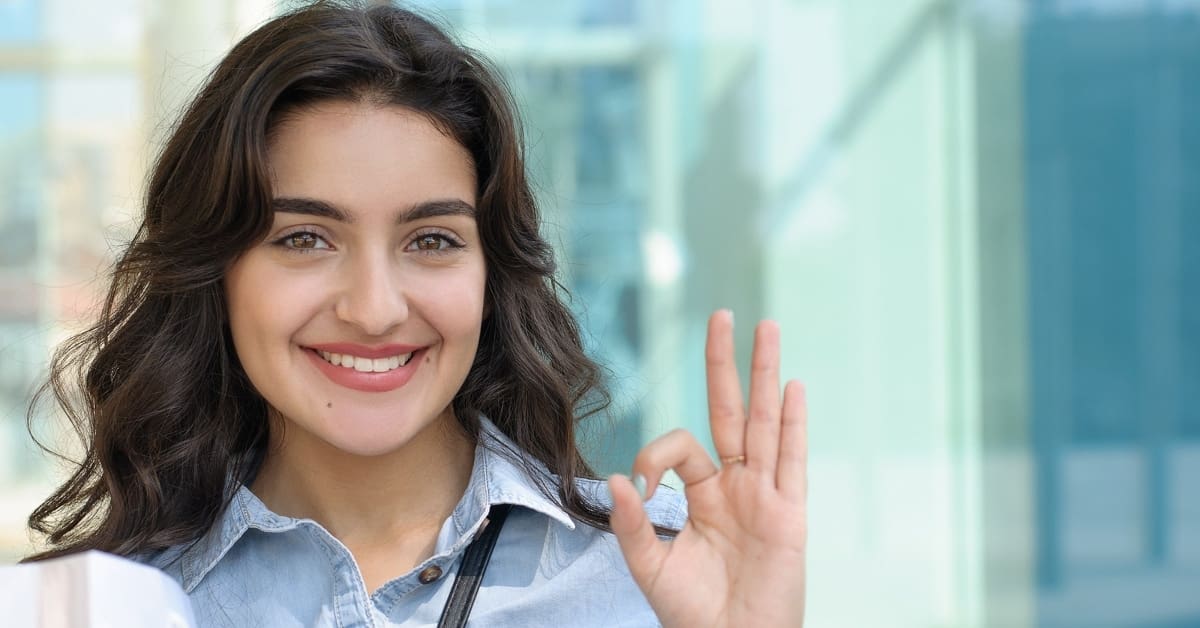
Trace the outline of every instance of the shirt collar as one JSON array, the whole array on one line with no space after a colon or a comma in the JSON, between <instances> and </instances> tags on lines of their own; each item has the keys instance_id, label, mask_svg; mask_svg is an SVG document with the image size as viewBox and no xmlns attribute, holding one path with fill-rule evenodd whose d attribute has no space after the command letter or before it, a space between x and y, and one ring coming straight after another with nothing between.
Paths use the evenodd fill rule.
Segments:
<instances>
[{"instance_id":1,"label":"shirt collar","mask_svg":"<svg viewBox=\"0 0 1200 628\"><path fill-rule=\"evenodd\" d=\"M462 550L481 527L491 506L498 504L514 504L540 513L573 530L577 524L560 505L540 490L539 486L544 486L556 493L557 478L541 463L527 454L508 438L487 418L481 417L480 437L476 448L473 467L466 491L443 528L437 542L435 554L454 553ZM245 486L241 485L236 490L229 505L209 531L180 554L181 585L189 595L200 582L250 528L270 533L286 532L304 525L320 526L312 520L287 517L274 513Z\"/></svg>"},{"instance_id":2,"label":"shirt collar","mask_svg":"<svg viewBox=\"0 0 1200 628\"><path fill-rule=\"evenodd\" d=\"M505 503L524 507L546 515L570 529L576 525L567 512L554 500L547 496L538 486L545 486L551 493L556 493L558 480L544 465L522 450L505 435L488 419L481 418L480 436L471 477L463 498L456 507L452 516L457 533L462 536L481 524L491 506Z\"/></svg>"}]
</instances>

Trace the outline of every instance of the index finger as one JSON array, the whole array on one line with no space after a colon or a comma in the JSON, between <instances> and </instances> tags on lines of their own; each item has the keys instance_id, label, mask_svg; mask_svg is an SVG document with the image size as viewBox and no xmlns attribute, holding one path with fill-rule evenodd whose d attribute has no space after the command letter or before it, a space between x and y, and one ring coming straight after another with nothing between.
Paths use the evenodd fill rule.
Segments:
<instances>
[{"instance_id":1,"label":"index finger","mask_svg":"<svg viewBox=\"0 0 1200 628\"><path fill-rule=\"evenodd\" d=\"M745 455L745 417L741 390L734 353L733 314L730 310L718 310L709 318L705 353L707 390L710 424L714 445L720 458Z\"/></svg>"}]
</instances>

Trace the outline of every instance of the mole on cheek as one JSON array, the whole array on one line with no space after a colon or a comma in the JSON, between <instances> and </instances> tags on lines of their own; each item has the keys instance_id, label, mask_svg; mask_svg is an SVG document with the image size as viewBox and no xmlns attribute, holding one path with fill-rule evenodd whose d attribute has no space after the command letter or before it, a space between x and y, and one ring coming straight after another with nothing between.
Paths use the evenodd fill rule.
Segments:
<instances>
[{"instance_id":1,"label":"mole on cheek","mask_svg":"<svg viewBox=\"0 0 1200 628\"><path fill-rule=\"evenodd\" d=\"M424 359L425 362L427 363L431 362L431 357L427 355L426 355Z\"/></svg>"},{"instance_id":2,"label":"mole on cheek","mask_svg":"<svg viewBox=\"0 0 1200 628\"><path fill-rule=\"evenodd\" d=\"M332 408L332 402L327 402L326 407L328 408Z\"/></svg>"}]
</instances>

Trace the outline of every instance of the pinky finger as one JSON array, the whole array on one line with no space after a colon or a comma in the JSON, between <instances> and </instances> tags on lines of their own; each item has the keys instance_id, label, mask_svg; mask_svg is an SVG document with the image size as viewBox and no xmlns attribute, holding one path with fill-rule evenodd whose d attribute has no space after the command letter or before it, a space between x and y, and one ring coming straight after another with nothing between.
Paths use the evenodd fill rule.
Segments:
<instances>
[{"instance_id":1,"label":"pinky finger","mask_svg":"<svg viewBox=\"0 0 1200 628\"><path fill-rule=\"evenodd\" d=\"M627 476L617 474L609 478L608 483L613 505L610 523L630 571L639 587L647 597L668 551L665 543L659 540L645 511L641 496Z\"/></svg>"},{"instance_id":2,"label":"pinky finger","mask_svg":"<svg viewBox=\"0 0 1200 628\"><path fill-rule=\"evenodd\" d=\"M804 500L807 484L808 439L807 435L808 425L807 400L804 387L799 381L793 380L788 382L784 390L778 464L776 471L776 486L786 498L794 500Z\"/></svg>"}]
</instances>

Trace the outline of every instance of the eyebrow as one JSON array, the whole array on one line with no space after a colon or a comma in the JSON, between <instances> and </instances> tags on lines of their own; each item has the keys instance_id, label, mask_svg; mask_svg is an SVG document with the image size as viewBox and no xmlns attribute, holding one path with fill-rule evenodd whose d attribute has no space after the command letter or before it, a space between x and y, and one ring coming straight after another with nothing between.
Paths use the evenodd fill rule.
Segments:
<instances>
[{"instance_id":1,"label":"eyebrow","mask_svg":"<svg viewBox=\"0 0 1200 628\"><path fill-rule=\"evenodd\" d=\"M279 197L272 200L272 209L276 212L300 214L330 219L345 223L355 223L354 217L334 204L315 199L299 197ZM398 214L396 222L398 224L436 217L453 216L464 216L475 218L475 207L459 199L437 199L419 203L405 209Z\"/></svg>"}]
</instances>

